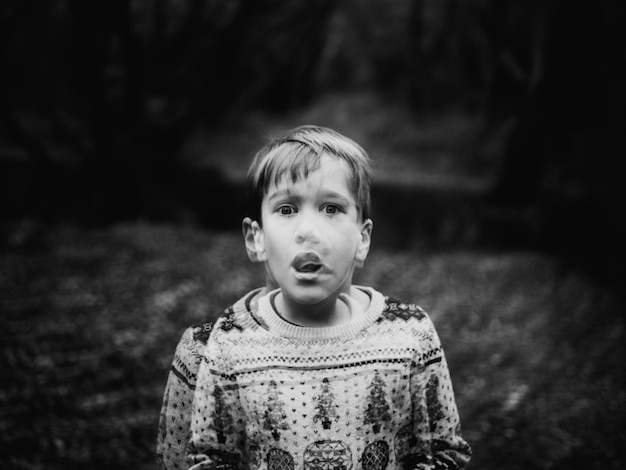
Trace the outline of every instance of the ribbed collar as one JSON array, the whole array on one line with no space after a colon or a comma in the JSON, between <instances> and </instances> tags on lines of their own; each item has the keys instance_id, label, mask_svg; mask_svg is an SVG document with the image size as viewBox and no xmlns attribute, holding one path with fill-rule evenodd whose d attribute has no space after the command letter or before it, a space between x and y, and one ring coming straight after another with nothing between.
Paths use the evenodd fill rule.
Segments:
<instances>
[{"instance_id":1,"label":"ribbed collar","mask_svg":"<svg viewBox=\"0 0 626 470\"><path fill-rule=\"evenodd\" d=\"M367 287L355 286L364 292L371 298L369 306L366 310L353 309L352 317L349 322L330 327L305 327L296 325L285 320L276 312L272 305L271 297L277 294L279 290L272 291L258 300L258 308L257 315L267 327L270 332L276 335L296 339L326 339L353 336L372 324L382 313L385 303L384 296L374 289Z\"/></svg>"}]
</instances>

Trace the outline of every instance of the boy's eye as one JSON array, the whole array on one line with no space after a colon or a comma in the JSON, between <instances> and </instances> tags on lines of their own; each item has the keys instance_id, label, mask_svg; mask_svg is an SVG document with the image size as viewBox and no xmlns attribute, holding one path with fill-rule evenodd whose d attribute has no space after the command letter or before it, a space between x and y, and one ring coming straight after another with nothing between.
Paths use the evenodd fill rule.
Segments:
<instances>
[{"instance_id":1,"label":"boy's eye","mask_svg":"<svg viewBox=\"0 0 626 470\"><path fill-rule=\"evenodd\" d=\"M326 204L328 205L323 206L322 211L325 213L329 215L333 215L337 214L341 212L341 208L339 206L331 204Z\"/></svg>"},{"instance_id":2,"label":"boy's eye","mask_svg":"<svg viewBox=\"0 0 626 470\"><path fill-rule=\"evenodd\" d=\"M277 208L277 212L281 215L291 215L295 213L296 211L294 207L289 205L282 205Z\"/></svg>"}]
</instances>

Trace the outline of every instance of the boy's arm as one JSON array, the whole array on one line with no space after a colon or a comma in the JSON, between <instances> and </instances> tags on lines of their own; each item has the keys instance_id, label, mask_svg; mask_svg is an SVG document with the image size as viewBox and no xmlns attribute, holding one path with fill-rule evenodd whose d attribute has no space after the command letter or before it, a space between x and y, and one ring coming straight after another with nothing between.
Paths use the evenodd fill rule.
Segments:
<instances>
[{"instance_id":1,"label":"boy's arm","mask_svg":"<svg viewBox=\"0 0 626 470\"><path fill-rule=\"evenodd\" d=\"M159 470L187 469L188 465L186 458L186 450L190 434L190 423L193 406L193 397L196 384L198 370L206 340L211 329L211 324L207 323L201 326L187 328L177 346L165 389L159 423L157 440L156 455Z\"/></svg>"},{"instance_id":2,"label":"boy's arm","mask_svg":"<svg viewBox=\"0 0 626 470\"><path fill-rule=\"evenodd\" d=\"M245 419L239 397L239 390L235 378L229 374L228 360L220 351L227 351L233 346L229 344L222 346L219 338L213 338L205 350L205 357L199 369L191 419L191 436L187 450L187 460L190 465L189 470L248 468L243 460L244 434Z\"/></svg>"},{"instance_id":3,"label":"boy's arm","mask_svg":"<svg viewBox=\"0 0 626 470\"><path fill-rule=\"evenodd\" d=\"M427 325L425 346L412 374L413 417L414 429L417 438L413 453L407 456L404 462L404 469L464 469L471 458L471 448L461 436L461 427L448 366L439 338L429 317L427 315L422 321Z\"/></svg>"}]
</instances>

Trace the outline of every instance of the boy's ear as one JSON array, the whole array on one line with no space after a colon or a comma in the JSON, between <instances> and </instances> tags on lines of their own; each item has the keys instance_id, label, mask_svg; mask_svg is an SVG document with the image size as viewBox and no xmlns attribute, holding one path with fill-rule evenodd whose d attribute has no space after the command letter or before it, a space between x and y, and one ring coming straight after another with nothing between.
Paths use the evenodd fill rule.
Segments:
<instances>
[{"instance_id":1,"label":"boy's ear","mask_svg":"<svg viewBox=\"0 0 626 470\"><path fill-rule=\"evenodd\" d=\"M266 260L263 235L259 224L248 217L243 219L242 226L242 230L247 254L251 262L256 263L264 262Z\"/></svg>"},{"instance_id":2,"label":"boy's ear","mask_svg":"<svg viewBox=\"0 0 626 470\"><path fill-rule=\"evenodd\" d=\"M373 223L371 219L367 219L363 223L361 228L359 244L355 255L356 267L362 267L368 255L371 243L372 232L373 228Z\"/></svg>"}]
</instances>

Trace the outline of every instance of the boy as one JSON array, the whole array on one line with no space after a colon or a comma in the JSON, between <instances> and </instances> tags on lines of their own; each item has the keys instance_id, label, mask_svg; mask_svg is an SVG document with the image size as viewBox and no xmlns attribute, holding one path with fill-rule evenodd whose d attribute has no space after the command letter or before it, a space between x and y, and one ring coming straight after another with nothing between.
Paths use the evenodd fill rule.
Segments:
<instances>
[{"instance_id":1,"label":"boy","mask_svg":"<svg viewBox=\"0 0 626 470\"><path fill-rule=\"evenodd\" d=\"M197 380L194 371L188 370L185 409L177 418L168 402L173 390L166 393L163 416L165 437L169 423L186 421L191 406L188 468L307 469L463 468L469 460L470 448L460 435L460 425L446 362L437 334L428 316L418 307L387 298L372 288L352 285L353 272L365 262L370 246L373 223L369 218L370 169L367 154L357 143L329 129L306 125L267 145L256 155L248 175L252 219L244 219L244 239L250 258L265 264L267 285L238 301L212 325L196 331L196 343L188 333L179 346L178 359L184 349L197 355ZM169 460L167 444L160 444L164 460ZM186 378L175 367L178 381Z\"/></svg>"}]
</instances>

